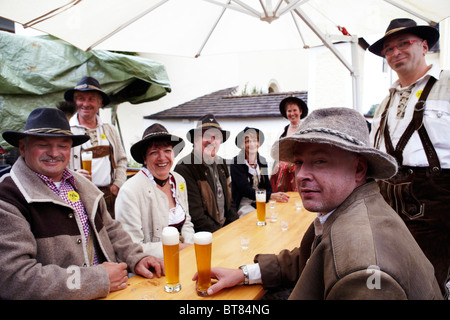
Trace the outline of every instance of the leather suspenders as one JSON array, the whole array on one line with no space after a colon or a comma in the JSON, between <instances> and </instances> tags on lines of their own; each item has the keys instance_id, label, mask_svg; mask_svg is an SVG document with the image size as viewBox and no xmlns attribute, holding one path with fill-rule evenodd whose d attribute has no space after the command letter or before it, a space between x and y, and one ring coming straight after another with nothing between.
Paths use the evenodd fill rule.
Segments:
<instances>
[{"instance_id":1,"label":"leather suspenders","mask_svg":"<svg viewBox=\"0 0 450 320\"><path fill-rule=\"evenodd\" d=\"M436 80L434 77L430 77L417 103L416 104L412 119L405 131L398 141L397 145L394 149L389 132L387 117L388 110L392 96L390 98L382 115L380 125L384 120L385 124L384 129L382 133L384 137L387 153L396 158L399 166L401 166L403 161L403 151L412 134L417 130L426 154L431 171L436 173L441 171L440 162L436 152L423 123L423 117L425 106L425 102ZM375 141L380 133L381 125L376 134Z\"/></svg>"}]
</instances>

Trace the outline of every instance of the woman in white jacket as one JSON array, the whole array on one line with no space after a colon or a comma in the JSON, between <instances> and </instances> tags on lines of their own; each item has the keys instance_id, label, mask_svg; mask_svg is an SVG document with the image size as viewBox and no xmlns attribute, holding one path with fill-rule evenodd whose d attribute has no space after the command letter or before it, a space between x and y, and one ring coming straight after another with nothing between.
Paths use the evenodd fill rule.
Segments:
<instances>
[{"instance_id":1,"label":"woman in white jacket","mask_svg":"<svg viewBox=\"0 0 450 320\"><path fill-rule=\"evenodd\" d=\"M133 145L130 150L133 158L144 166L137 174L125 182L119 192L115 205L116 219L120 221L125 229L131 236L134 242L139 243L146 253L162 258L163 254L162 243L162 231L164 227L173 226L180 231L180 250L193 242L194 230L189 211L186 183L182 176L171 170L175 156L182 150L185 144L183 139L168 133L167 129L159 124L154 124L145 130L142 139Z\"/></svg>"}]
</instances>

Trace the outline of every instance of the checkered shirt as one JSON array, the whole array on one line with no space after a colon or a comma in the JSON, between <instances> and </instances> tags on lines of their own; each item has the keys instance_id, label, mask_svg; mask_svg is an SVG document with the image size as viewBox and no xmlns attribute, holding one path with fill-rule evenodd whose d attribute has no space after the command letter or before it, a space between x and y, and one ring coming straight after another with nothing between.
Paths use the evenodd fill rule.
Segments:
<instances>
[{"instance_id":1,"label":"checkered shirt","mask_svg":"<svg viewBox=\"0 0 450 320\"><path fill-rule=\"evenodd\" d=\"M72 174L69 170L65 169L63 172L59 190L52 179L42 174L36 173L37 176L41 178L44 182L53 192L59 196L68 204L74 209L79 218L81 222L83 227L83 231L85 238L85 243L87 243L90 228L87 214L84 206L80 198L76 201L69 199L68 195L70 191L76 191L76 185L75 180ZM94 260L93 264L96 265L98 264L98 260L97 255L94 250Z\"/></svg>"}]
</instances>

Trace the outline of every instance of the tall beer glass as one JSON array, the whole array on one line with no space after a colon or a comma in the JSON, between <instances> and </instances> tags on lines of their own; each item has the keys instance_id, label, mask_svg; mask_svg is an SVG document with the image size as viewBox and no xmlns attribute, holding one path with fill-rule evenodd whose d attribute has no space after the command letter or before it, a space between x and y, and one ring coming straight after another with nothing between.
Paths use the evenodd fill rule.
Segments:
<instances>
[{"instance_id":1,"label":"tall beer glass","mask_svg":"<svg viewBox=\"0 0 450 320\"><path fill-rule=\"evenodd\" d=\"M258 189L260 190L256 190L256 195L257 215L257 225L262 226L266 225L266 190L262 189Z\"/></svg>"},{"instance_id":2,"label":"tall beer glass","mask_svg":"<svg viewBox=\"0 0 450 320\"><path fill-rule=\"evenodd\" d=\"M81 153L82 165L82 169L83 169L89 172L89 175L92 175L92 163L93 153L90 151L82 151ZM92 179L93 178L89 179L92 180Z\"/></svg>"},{"instance_id":3,"label":"tall beer glass","mask_svg":"<svg viewBox=\"0 0 450 320\"><path fill-rule=\"evenodd\" d=\"M162 236L163 252L164 256L165 274L166 280L165 291L169 293L177 292L181 290L181 285L179 281L179 235L178 230L174 227L166 227L163 229Z\"/></svg>"},{"instance_id":4,"label":"tall beer glass","mask_svg":"<svg viewBox=\"0 0 450 320\"><path fill-rule=\"evenodd\" d=\"M207 296L207 290L211 285L211 262L212 240L212 233L210 232L203 231L195 233L194 237L194 241L196 258L198 275L197 290L197 294L200 296Z\"/></svg>"}]
</instances>

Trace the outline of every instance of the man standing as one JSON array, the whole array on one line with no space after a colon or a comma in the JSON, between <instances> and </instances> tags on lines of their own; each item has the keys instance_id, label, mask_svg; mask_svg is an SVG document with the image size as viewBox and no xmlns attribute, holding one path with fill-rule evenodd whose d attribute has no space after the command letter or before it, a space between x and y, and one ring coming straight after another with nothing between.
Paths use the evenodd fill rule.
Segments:
<instances>
[{"instance_id":1,"label":"man standing","mask_svg":"<svg viewBox=\"0 0 450 320\"><path fill-rule=\"evenodd\" d=\"M221 144L227 140L229 136L229 132L221 129L220 125L212 114L208 114L200 118L195 129L191 129L187 134L187 140L193 143L193 149L191 153L180 160L174 170L182 175L186 180L188 193L189 211L196 231L208 231L213 232L238 218L235 208L232 202L230 174L226 163L224 159L217 155Z\"/></svg>"},{"instance_id":2,"label":"man standing","mask_svg":"<svg viewBox=\"0 0 450 320\"><path fill-rule=\"evenodd\" d=\"M260 254L255 257L255 264L243 265L238 269L212 268L212 276L219 280L208 289L208 294L213 294L224 288L242 283L246 284L261 283L266 289L287 285L295 285L289 299L442 299L431 264L420 249L403 222L384 200L374 179L385 179L395 174L397 167L392 157L371 147L365 119L355 110L344 108L317 109L302 122L297 132L276 142L272 148L272 157L295 164L296 184L304 206L308 211L317 212L317 217L305 233L300 247L292 250L284 250L277 254Z\"/></svg>"},{"instance_id":3,"label":"man standing","mask_svg":"<svg viewBox=\"0 0 450 320\"><path fill-rule=\"evenodd\" d=\"M144 254L141 247L133 242L120 223L111 218L101 192L89 181L79 174L66 169L70 156L71 148L85 142L89 137L85 135L73 135L68 122L63 112L54 108L37 108L30 113L23 132L5 131L2 137L10 144L19 148L21 156L12 167L10 174L3 176L0 183L0 299L91 299L104 297L110 292L127 288L127 271L136 273L151 279L153 275L148 268L153 268L158 277L164 273L163 260Z\"/></svg>"},{"instance_id":4,"label":"man standing","mask_svg":"<svg viewBox=\"0 0 450 320\"><path fill-rule=\"evenodd\" d=\"M126 170L128 160L117 129L112 125L107 123L103 123L98 113L101 108L109 104L110 100L109 96L102 90L99 83L95 78L89 77L83 77L74 88L66 91L64 95L65 100L76 104L77 112L70 120L71 129L74 134L87 134L90 138L88 141L72 149L72 157L69 163L69 168L79 170L80 173L87 175L87 171L81 169L81 151L91 151L93 154L92 167L92 181L104 194L108 210L114 219L115 216L114 207L116 197L120 188L126 180Z\"/></svg>"},{"instance_id":5,"label":"man standing","mask_svg":"<svg viewBox=\"0 0 450 320\"><path fill-rule=\"evenodd\" d=\"M439 39L439 32L434 28L427 26L418 26L412 19L393 19L387 29L385 36L369 47L370 52L385 58L390 67L398 74L398 80L392 84L389 94L377 109L372 125L371 140L375 147L390 154L396 158L399 168L397 175L391 179L380 181L381 192L386 200L402 218L418 243L435 268L436 277L444 295L447 295L445 285L449 279L450 265L450 114L450 71L443 71L435 65L427 65L425 57L427 53Z\"/></svg>"}]
</instances>

